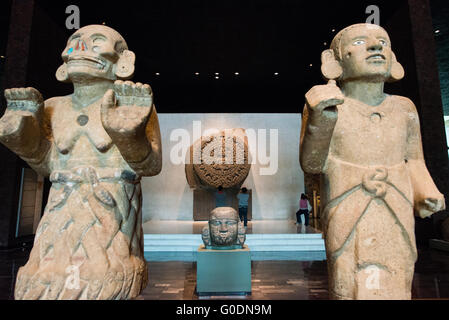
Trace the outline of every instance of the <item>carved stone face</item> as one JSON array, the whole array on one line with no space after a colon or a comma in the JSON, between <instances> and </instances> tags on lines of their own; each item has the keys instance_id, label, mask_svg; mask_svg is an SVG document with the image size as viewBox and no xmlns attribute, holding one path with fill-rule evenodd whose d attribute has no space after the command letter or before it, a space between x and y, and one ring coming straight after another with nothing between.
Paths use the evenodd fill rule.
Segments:
<instances>
[{"instance_id":1,"label":"carved stone face","mask_svg":"<svg viewBox=\"0 0 449 320\"><path fill-rule=\"evenodd\" d=\"M114 67L118 60L121 52L127 48L126 42L119 33L109 27L98 25L91 25L80 29L71 36L68 40L67 45L62 54L62 58L67 65L68 76L73 79L77 77L86 78L96 78L114 80L116 79Z\"/></svg>"},{"instance_id":2,"label":"carved stone face","mask_svg":"<svg viewBox=\"0 0 449 320\"><path fill-rule=\"evenodd\" d=\"M239 218L237 212L233 208L224 207L213 210L209 221L210 235L212 245L221 246L230 246L236 244L237 240L238 232L238 228Z\"/></svg>"},{"instance_id":3,"label":"carved stone face","mask_svg":"<svg viewBox=\"0 0 449 320\"><path fill-rule=\"evenodd\" d=\"M343 80L356 80L360 79L378 81L384 81L389 78L392 62L392 53L390 40L388 35L384 29L376 25L357 25L347 30L343 35L340 42L341 65L344 71Z\"/></svg>"}]
</instances>

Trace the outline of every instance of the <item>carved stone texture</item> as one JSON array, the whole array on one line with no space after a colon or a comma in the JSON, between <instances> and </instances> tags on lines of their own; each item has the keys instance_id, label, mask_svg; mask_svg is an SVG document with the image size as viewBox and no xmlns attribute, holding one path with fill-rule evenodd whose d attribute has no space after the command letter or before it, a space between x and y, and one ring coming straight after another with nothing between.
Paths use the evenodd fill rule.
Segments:
<instances>
[{"instance_id":1,"label":"carved stone texture","mask_svg":"<svg viewBox=\"0 0 449 320\"><path fill-rule=\"evenodd\" d=\"M245 181L250 171L251 165L249 160L248 145L247 138L243 129L234 129L230 130L225 130L217 134L202 138L194 143L190 149L190 161L187 161L186 168L186 176L191 188L202 187L217 189L220 185L224 188L239 188Z\"/></svg>"},{"instance_id":2,"label":"carved stone texture","mask_svg":"<svg viewBox=\"0 0 449 320\"><path fill-rule=\"evenodd\" d=\"M19 269L15 289L15 299L130 299L138 296L147 283L147 266L143 254L143 238L141 222L142 196L140 182L140 176L154 176L160 172L162 163L160 133L157 115L150 86L125 80L133 76L135 55L127 47L125 40L114 30L105 26L92 25L80 29L71 36L62 54L64 64L57 70L57 80L74 83L74 93L65 97L56 97L44 101L41 94L34 88L9 89L4 92L8 103L6 113L0 120L0 141L24 160L41 175L49 176L52 183L47 206L37 230L34 244L28 263Z\"/></svg>"},{"instance_id":3,"label":"carved stone texture","mask_svg":"<svg viewBox=\"0 0 449 320\"><path fill-rule=\"evenodd\" d=\"M421 142L420 127L417 111L412 101L403 97L384 94L383 90L385 81L400 80L404 75L404 71L392 52L389 36L384 29L375 25L359 24L348 27L337 34L329 50L324 51L322 57L322 71L329 84L314 87L307 93L301 138L300 163L305 172L321 175L321 217L323 224L328 262L330 294L333 299L410 299L414 267L417 256L414 229L414 212L423 219L445 208L444 197L437 189L425 165Z\"/></svg>"},{"instance_id":4,"label":"carved stone texture","mask_svg":"<svg viewBox=\"0 0 449 320\"><path fill-rule=\"evenodd\" d=\"M213 210L211 213L208 225L203 228L202 233L202 238L206 249L221 250L226 250L239 249L243 248L244 243L246 239L246 230L239 218L238 212L234 209L229 207L221 207Z\"/></svg>"}]
</instances>

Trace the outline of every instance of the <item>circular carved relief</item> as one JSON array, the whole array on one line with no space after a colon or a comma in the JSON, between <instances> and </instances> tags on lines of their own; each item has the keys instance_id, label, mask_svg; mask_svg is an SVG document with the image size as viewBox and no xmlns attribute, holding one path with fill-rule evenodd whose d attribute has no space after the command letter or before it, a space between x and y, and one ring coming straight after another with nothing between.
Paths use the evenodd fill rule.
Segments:
<instances>
[{"instance_id":1,"label":"circular carved relief","mask_svg":"<svg viewBox=\"0 0 449 320\"><path fill-rule=\"evenodd\" d=\"M199 178L204 184L214 188L221 186L224 188L230 188L239 186L244 182L248 175L251 167L248 156L248 146L242 136L221 132L220 134L204 137L193 145L193 165L194 171Z\"/></svg>"}]
</instances>

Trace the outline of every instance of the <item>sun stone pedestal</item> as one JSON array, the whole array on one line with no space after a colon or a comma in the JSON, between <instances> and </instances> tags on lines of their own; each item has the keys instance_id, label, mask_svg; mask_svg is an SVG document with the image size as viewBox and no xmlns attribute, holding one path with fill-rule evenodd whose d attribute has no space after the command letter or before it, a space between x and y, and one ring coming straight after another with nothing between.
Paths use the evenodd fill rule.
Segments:
<instances>
[{"instance_id":1,"label":"sun stone pedestal","mask_svg":"<svg viewBox=\"0 0 449 320\"><path fill-rule=\"evenodd\" d=\"M199 296L222 295L251 295L251 260L250 249L245 244L243 249L225 250L214 250L206 249L204 245L201 245L198 250L197 259L197 286L196 291Z\"/></svg>"}]
</instances>

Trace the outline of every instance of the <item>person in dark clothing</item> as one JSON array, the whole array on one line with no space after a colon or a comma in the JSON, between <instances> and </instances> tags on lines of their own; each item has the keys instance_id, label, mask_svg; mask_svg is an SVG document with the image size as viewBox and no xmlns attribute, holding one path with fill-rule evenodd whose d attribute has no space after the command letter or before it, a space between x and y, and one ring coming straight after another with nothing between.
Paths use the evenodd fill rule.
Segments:
<instances>
[{"instance_id":1,"label":"person in dark clothing","mask_svg":"<svg viewBox=\"0 0 449 320\"><path fill-rule=\"evenodd\" d=\"M248 220L247 218L248 206L248 202L249 196L247 188L243 187L245 188L242 188L240 193L237 196L239 202L238 207L239 205L239 214L240 220L244 222L244 226L247 227Z\"/></svg>"},{"instance_id":2,"label":"person in dark clothing","mask_svg":"<svg viewBox=\"0 0 449 320\"><path fill-rule=\"evenodd\" d=\"M219 207L226 207L228 206L226 197L226 193L223 188L222 186L219 186L215 194L215 199L216 205L214 205L218 208Z\"/></svg>"}]
</instances>

